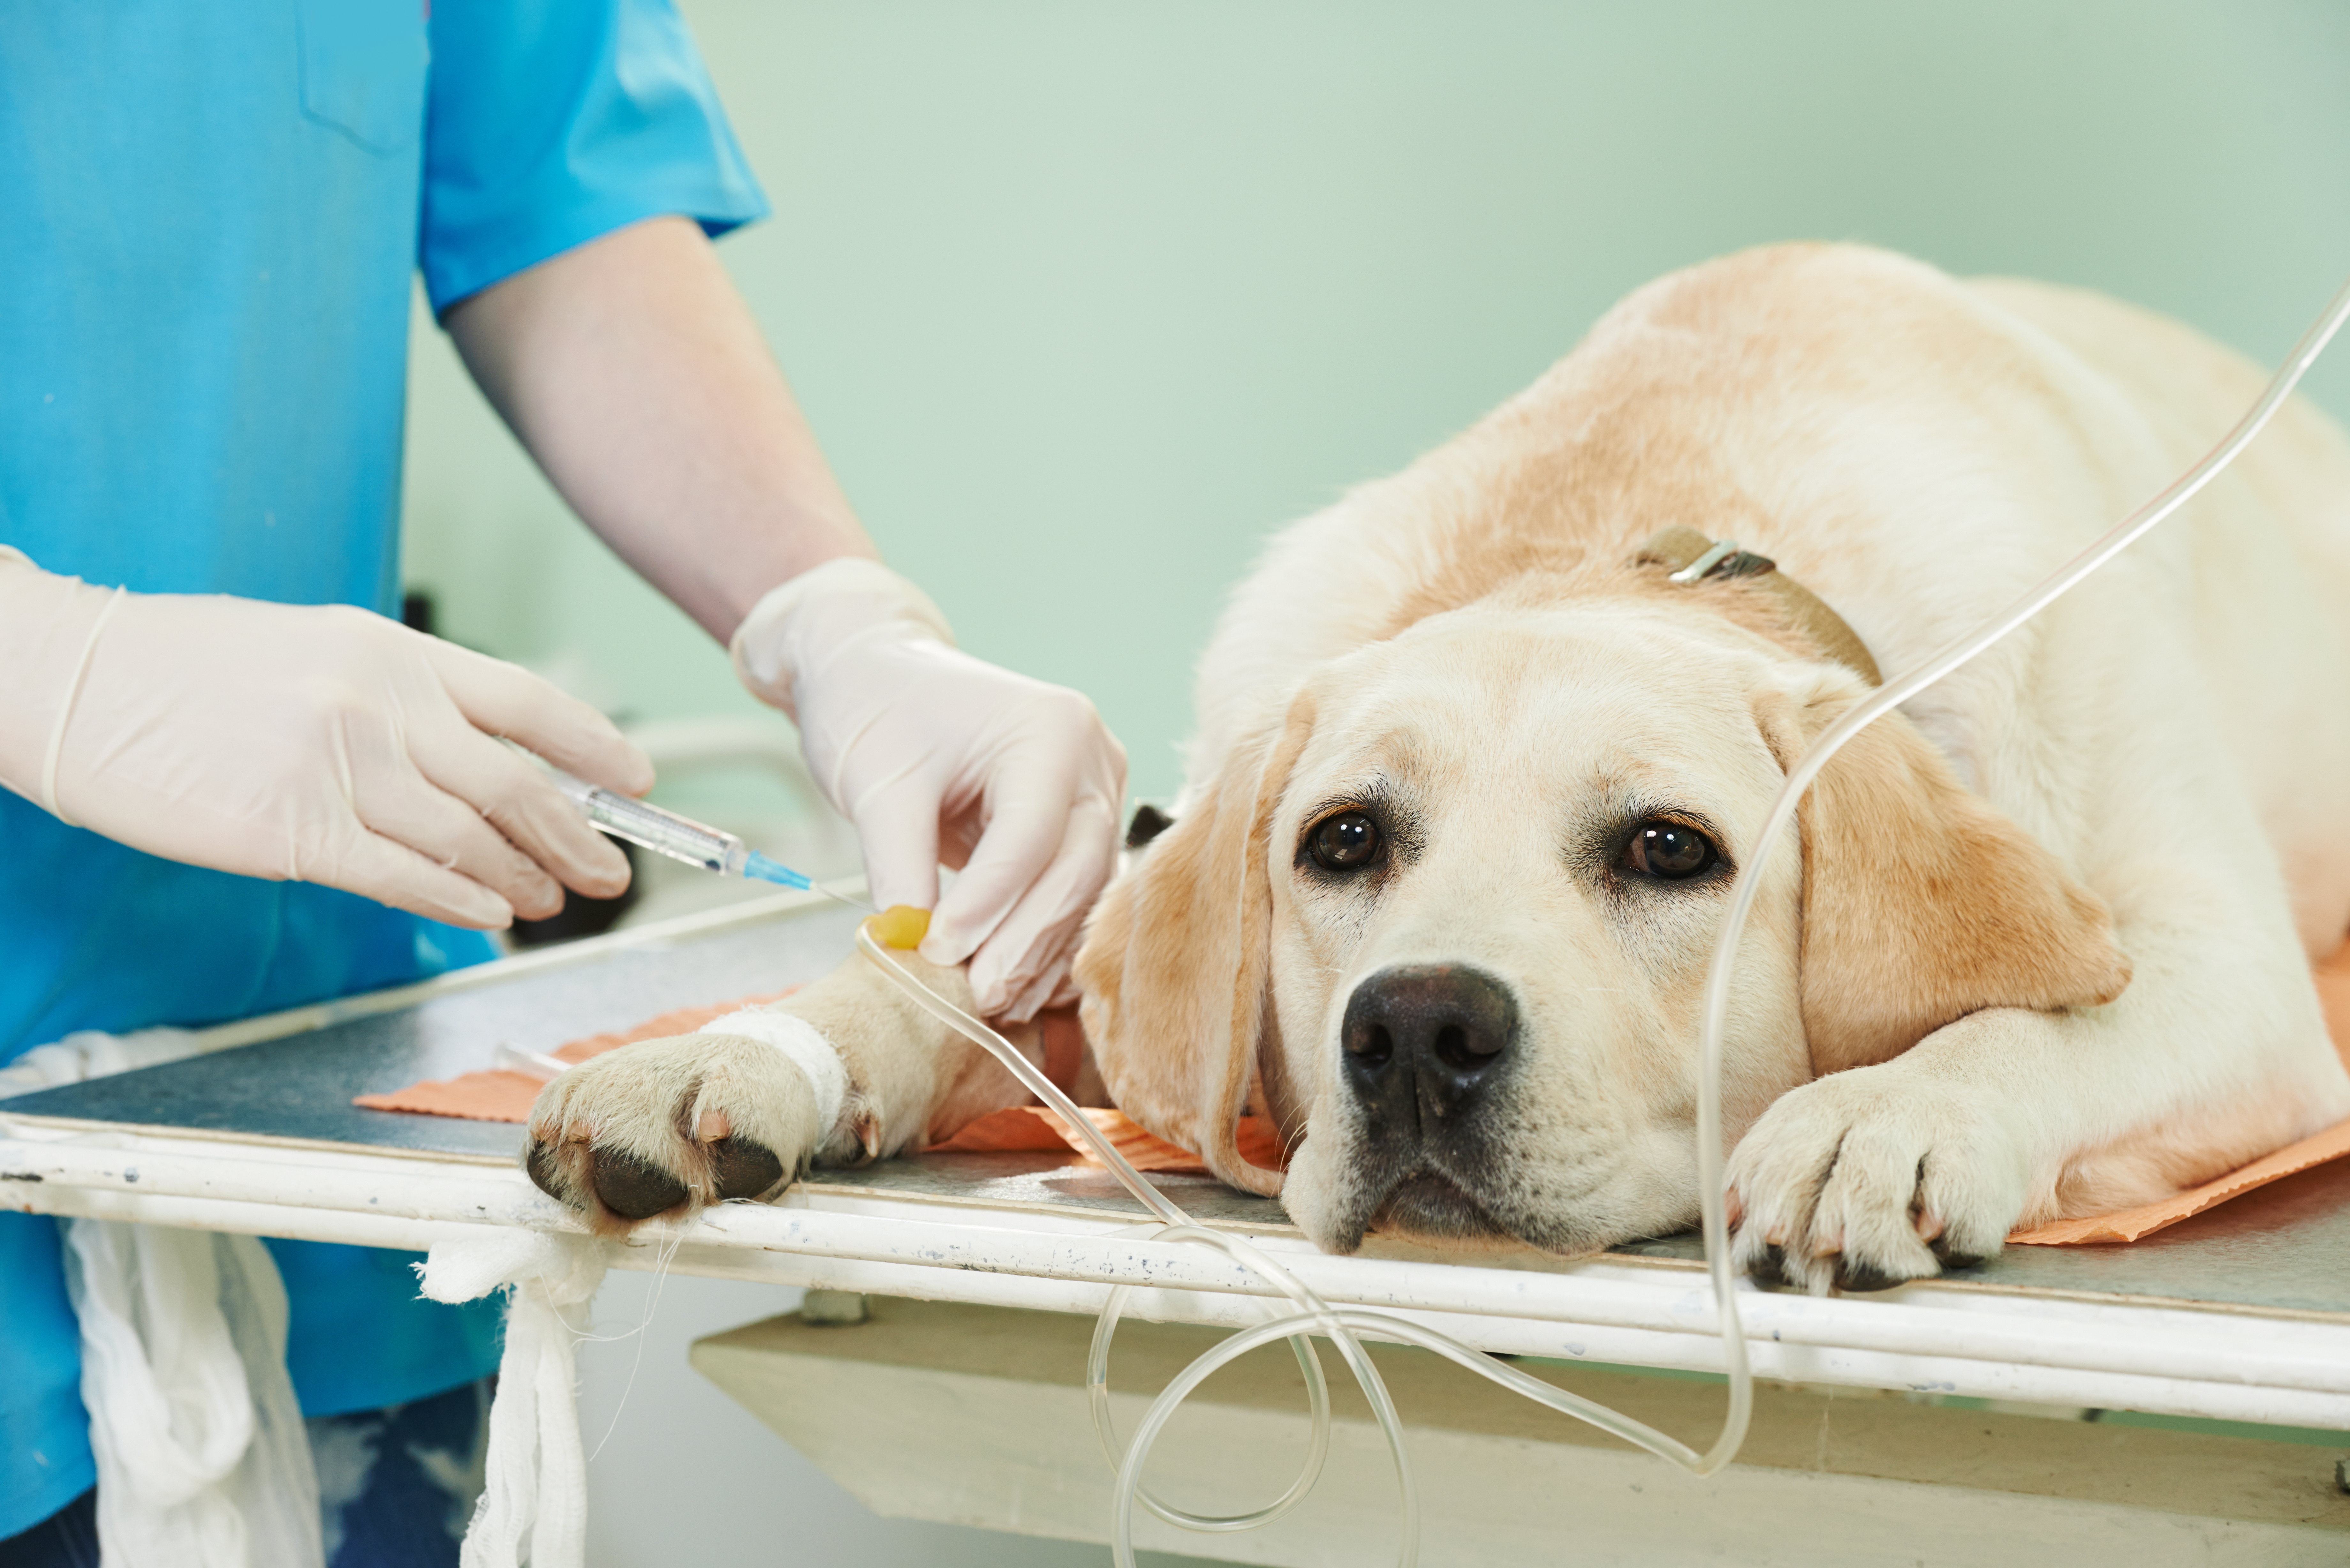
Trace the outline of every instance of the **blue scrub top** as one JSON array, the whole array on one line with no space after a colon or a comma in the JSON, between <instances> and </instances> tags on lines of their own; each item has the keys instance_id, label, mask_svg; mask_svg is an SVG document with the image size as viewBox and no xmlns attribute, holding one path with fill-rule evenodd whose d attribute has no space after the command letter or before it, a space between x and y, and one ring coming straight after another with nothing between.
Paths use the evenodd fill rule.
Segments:
<instances>
[{"instance_id":1,"label":"blue scrub top","mask_svg":"<svg viewBox=\"0 0 2350 1568\"><path fill-rule=\"evenodd\" d=\"M397 594L399 493L411 273L421 267L434 310L612 229L655 215L688 214L714 234L766 211L684 25L664 0L112 0L0 7L0 536L45 567L109 586L392 608ZM322 888L238 878L151 858L74 828L0 790L0 1061L76 1029L199 1025L422 977L492 956L489 940ZM407 1401L482 1375L495 1364L497 1313L421 1303L401 1253L273 1242L293 1301L289 1364L306 1411L320 1415ZM63 1290L54 1221L0 1214L0 1541L37 1522L92 1485L75 1324Z\"/></svg>"}]
</instances>

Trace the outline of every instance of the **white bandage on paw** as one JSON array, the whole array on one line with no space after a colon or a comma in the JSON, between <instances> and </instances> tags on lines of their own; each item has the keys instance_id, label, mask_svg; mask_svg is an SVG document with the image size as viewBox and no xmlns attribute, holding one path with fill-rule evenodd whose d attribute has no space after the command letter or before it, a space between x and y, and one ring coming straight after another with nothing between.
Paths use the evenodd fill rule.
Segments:
<instances>
[{"instance_id":1,"label":"white bandage on paw","mask_svg":"<svg viewBox=\"0 0 2350 1568\"><path fill-rule=\"evenodd\" d=\"M837 1052L808 1022L790 1013L754 1008L733 1012L706 1024L697 1033L738 1035L773 1045L803 1072L815 1093L818 1116L818 1141L828 1137L839 1121L847 1094L847 1075Z\"/></svg>"}]
</instances>

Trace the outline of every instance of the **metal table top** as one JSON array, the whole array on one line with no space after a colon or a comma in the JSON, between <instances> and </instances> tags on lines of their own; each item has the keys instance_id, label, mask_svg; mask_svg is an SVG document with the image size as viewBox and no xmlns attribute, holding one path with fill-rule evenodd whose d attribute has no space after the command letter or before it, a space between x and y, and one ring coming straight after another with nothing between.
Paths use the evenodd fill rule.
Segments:
<instances>
[{"instance_id":1,"label":"metal table top","mask_svg":"<svg viewBox=\"0 0 2350 1568\"><path fill-rule=\"evenodd\" d=\"M793 896L485 967L417 987L220 1032L227 1038L281 1031L272 1037L145 1069L0 1101L0 1114L39 1127L192 1134L277 1147L338 1148L507 1166L517 1157L522 1129L511 1125L358 1109L351 1096L487 1067L499 1043L541 1052L586 1034L625 1028L666 1010L781 989L821 976L849 952L855 913L832 904ZM1946 1276L1942 1284L2003 1293L2207 1305L2350 1321L2350 1162L2339 1161L2273 1184L2133 1245L2011 1248L1981 1266ZM818 1172L808 1191L1080 1215L1141 1214L1105 1171L1070 1157L1003 1154L913 1156L858 1170ZM1277 1201L1242 1195L1203 1178L1155 1178L1197 1218L1276 1232L1291 1229ZM1692 1268L1701 1255L1694 1234L1627 1243L1617 1253ZM1549 1269L1561 1262L1528 1250L1478 1257L1488 1267ZM1374 1257L1439 1257L1374 1239L1366 1249Z\"/></svg>"},{"instance_id":2,"label":"metal table top","mask_svg":"<svg viewBox=\"0 0 2350 1568\"><path fill-rule=\"evenodd\" d=\"M719 915L552 950L317 1012L359 1011L357 1015L132 1072L0 1100L6 1115L513 1162L517 1157L523 1130L515 1125L360 1109L351 1098L491 1067L497 1044L546 1053L582 1036L629 1027L666 1011L779 991L827 973L851 947L857 912L828 901L794 895L735 907Z\"/></svg>"}]
</instances>

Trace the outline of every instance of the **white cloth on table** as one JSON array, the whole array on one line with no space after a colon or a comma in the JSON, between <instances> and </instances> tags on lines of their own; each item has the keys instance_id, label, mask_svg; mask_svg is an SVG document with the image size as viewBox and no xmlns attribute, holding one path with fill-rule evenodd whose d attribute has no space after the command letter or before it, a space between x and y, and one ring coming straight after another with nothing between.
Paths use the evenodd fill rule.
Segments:
<instances>
[{"instance_id":1,"label":"white cloth on table","mask_svg":"<svg viewBox=\"0 0 2350 1568\"><path fill-rule=\"evenodd\" d=\"M449 1303L470 1301L511 1287L504 1349L491 1412L485 1484L461 1552L461 1568L583 1568L587 1514L586 1464L577 1406L576 1342L587 1332L587 1309L607 1270L607 1245L586 1236L481 1225L435 1241L420 1271L426 1297Z\"/></svg>"}]
</instances>

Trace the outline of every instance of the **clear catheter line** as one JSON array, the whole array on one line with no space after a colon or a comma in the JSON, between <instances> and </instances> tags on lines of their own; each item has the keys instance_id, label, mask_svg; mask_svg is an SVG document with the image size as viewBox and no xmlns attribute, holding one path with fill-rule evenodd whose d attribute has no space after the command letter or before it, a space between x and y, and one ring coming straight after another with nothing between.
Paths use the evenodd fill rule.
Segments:
<instances>
[{"instance_id":1,"label":"clear catheter line","mask_svg":"<svg viewBox=\"0 0 2350 1568\"><path fill-rule=\"evenodd\" d=\"M1327 1395L1307 1334L1317 1332L1331 1339L1364 1392L1388 1443L1399 1482L1402 1513L1399 1568L1415 1568L1419 1549L1419 1500L1399 1414L1357 1331L1437 1350L1465 1367L1702 1475L1712 1458L1619 1413L1544 1384L1439 1333L1384 1314L1335 1307L1274 1260L1242 1239L1200 1226L1141 1176L1073 1101L997 1032L939 995L889 955L867 922L857 931L857 946L924 1010L988 1051L1084 1138L1134 1197L1166 1223L1152 1230L1154 1237L1210 1246L1222 1251L1282 1292L1302 1310L1231 1338L1197 1360L1158 1397L1119 1463L1113 1546L1118 1568L1133 1568L1132 1510L1138 1501L1165 1520L1197 1531L1227 1532L1255 1528L1284 1514L1309 1492L1327 1452ZM1177 1510L1147 1494L1140 1479L1149 1452L1182 1399L1218 1367L1259 1345L1289 1338L1307 1376L1315 1427L1310 1453L1297 1481L1274 1503L1247 1515L1201 1516ZM1088 1364L1088 1392L1106 1449L1115 1452L1107 1409L1107 1365L1111 1334L1131 1287L1115 1287L1098 1322ZM1745 1378L1742 1343L1731 1356L1736 1376Z\"/></svg>"},{"instance_id":2,"label":"clear catheter line","mask_svg":"<svg viewBox=\"0 0 2350 1568\"><path fill-rule=\"evenodd\" d=\"M1718 937L1704 997L1696 1134L1701 1225L1707 1265L1729 1376L1729 1403L1721 1434L1703 1454L1626 1416L1530 1376L1440 1333L1388 1314L1333 1306L1289 1272L1241 1239L1198 1225L1138 1172L1071 1100L1001 1034L937 994L892 957L864 922L857 932L857 946L926 1012L987 1050L1090 1145L1096 1155L1161 1223L1144 1233L1216 1248L1276 1288L1301 1310L1233 1334L1195 1360L1156 1398L1120 1459L1107 1408L1107 1359L1112 1333L1132 1287L1114 1287L1097 1325L1087 1376L1097 1428L1118 1475L1112 1545L1118 1568L1134 1568L1132 1532L1137 1501L1164 1520L1200 1532L1254 1529L1285 1513L1312 1489L1326 1456L1329 1417L1326 1386L1307 1334L1330 1337L1363 1388L1388 1445L1402 1501L1400 1568L1419 1561L1419 1503L1399 1417L1357 1334L1422 1346L1539 1403L1603 1429L1701 1477L1727 1467L1743 1442L1752 1417L1752 1374L1731 1277L1725 1200L1720 1081L1730 979L1739 941L1772 849L1793 819L1800 798L1827 762L1868 723L1948 676L2021 627L2199 493L2256 437L2350 316L2350 285L2345 285L2239 424L2194 468L1984 625L1911 672L1887 684L1830 728L1791 771L1746 860L1758 873L1741 878ZM1314 1431L1305 1467L1281 1500L1245 1515L1201 1516L1173 1508L1149 1495L1140 1478L1149 1452L1183 1399L1216 1370L1246 1352L1281 1338L1291 1341L1307 1378Z\"/></svg>"}]
</instances>

